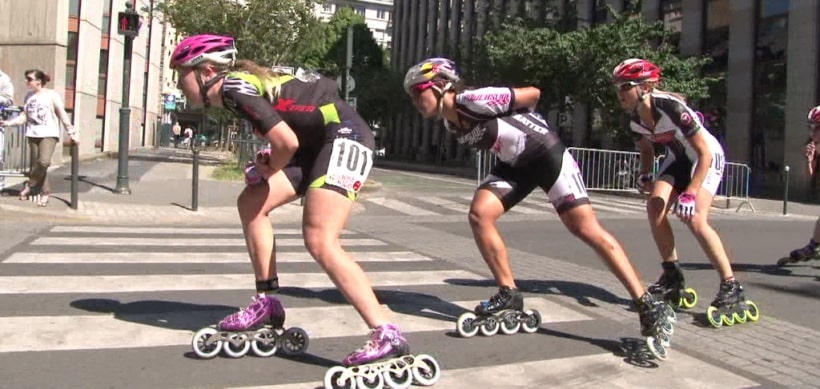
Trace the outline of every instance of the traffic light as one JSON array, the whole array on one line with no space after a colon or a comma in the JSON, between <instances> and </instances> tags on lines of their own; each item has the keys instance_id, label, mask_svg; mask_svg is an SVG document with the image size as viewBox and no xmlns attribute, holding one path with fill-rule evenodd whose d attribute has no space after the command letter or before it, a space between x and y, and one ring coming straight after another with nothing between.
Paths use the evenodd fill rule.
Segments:
<instances>
[{"instance_id":1,"label":"traffic light","mask_svg":"<svg viewBox=\"0 0 820 389\"><path fill-rule=\"evenodd\" d=\"M139 32L140 22L140 18L139 13L131 11L133 12L118 12L118 34L133 37L137 36Z\"/></svg>"}]
</instances>

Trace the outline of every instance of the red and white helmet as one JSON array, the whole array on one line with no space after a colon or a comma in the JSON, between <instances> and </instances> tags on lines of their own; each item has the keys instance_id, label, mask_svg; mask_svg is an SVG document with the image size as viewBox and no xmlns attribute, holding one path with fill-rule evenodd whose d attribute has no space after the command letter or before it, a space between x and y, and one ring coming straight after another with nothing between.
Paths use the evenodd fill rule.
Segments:
<instances>
[{"instance_id":1,"label":"red and white helmet","mask_svg":"<svg viewBox=\"0 0 820 389\"><path fill-rule=\"evenodd\" d=\"M171 57L170 68L173 69L180 67L186 68L195 66L206 62L218 65L228 65L233 63L236 59L236 55L237 51L232 37L206 34L201 34L188 37L182 40L176 47Z\"/></svg>"},{"instance_id":2,"label":"red and white helmet","mask_svg":"<svg viewBox=\"0 0 820 389\"><path fill-rule=\"evenodd\" d=\"M627 59L616 66L612 73L613 81L617 83L629 82L638 83L646 81L655 82L660 81L661 77L661 69L656 65L644 59L633 58L631 59Z\"/></svg>"},{"instance_id":3,"label":"red and white helmet","mask_svg":"<svg viewBox=\"0 0 820 389\"><path fill-rule=\"evenodd\" d=\"M817 106L810 110L808 114L808 118L807 119L809 124L816 125L820 125L820 106Z\"/></svg>"},{"instance_id":4,"label":"red and white helmet","mask_svg":"<svg viewBox=\"0 0 820 389\"><path fill-rule=\"evenodd\" d=\"M403 84L405 90L409 95L412 86L422 83L429 82L440 79L454 83L459 81L460 77L457 72L455 62L446 58L429 58L418 63L409 69L406 73Z\"/></svg>"}]
</instances>

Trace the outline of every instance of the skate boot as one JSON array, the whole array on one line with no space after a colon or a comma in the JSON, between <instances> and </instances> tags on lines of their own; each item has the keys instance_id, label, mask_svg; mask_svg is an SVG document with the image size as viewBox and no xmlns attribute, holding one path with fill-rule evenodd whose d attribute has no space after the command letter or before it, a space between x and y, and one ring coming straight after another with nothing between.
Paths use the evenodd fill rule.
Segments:
<instances>
[{"instance_id":1,"label":"skate boot","mask_svg":"<svg viewBox=\"0 0 820 389\"><path fill-rule=\"evenodd\" d=\"M813 239L807 245L801 248L791 251L788 257L781 258L777 263L777 266L784 266L788 264L813 260L820 259L820 244Z\"/></svg>"},{"instance_id":2,"label":"skate boot","mask_svg":"<svg viewBox=\"0 0 820 389\"><path fill-rule=\"evenodd\" d=\"M252 300L250 305L224 318L215 327L207 327L200 330L195 334L192 343L194 351L200 358L209 359L215 357L221 349L228 357L238 358L244 356L251 350L258 356L267 357L272 356L279 349L288 356L303 353L307 348L309 340L307 333L300 328L294 327L284 330L285 312L280 301L275 297L263 294L257 294Z\"/></svg>"},{"instance_id":3,"label":"skate boot","mask_svg":"<svg viewBox=\"0 0 820 389\"><path fill-rule=\"evenodd\" d=\"M753 301L746 299L743 292L743 288L737 280L732 279L720 282L719 290L715 299L707 310L706 315L709 322L713 327L717 328L723 325L732 326L730 325L746 323L747 321L756 322L759 318L760 313L758 308Z\"/></svg>"},{"instance_id":4,"label":"skate boot","mask_svg":"<svg viewBox=\"0 0 820 389\"><path fill-rule=\"evenodd\" d=\"M648 287L648 292L652 294L657 298L661 298L675 309L691 309L697 304L697 294L694 289L686 287L683 273L677 260L673 262L662 262L663 272L657 282Z\"/></svg>"},{"instance_id":5,"label":"skate boot","mask_svg":"<svg viewBox=\"0 0 820 389\"><path fill-rule=\"evenodd\" d=\"M533 333L537 331L541 323L541 318L539 312L534 310L523 310L523 296L519 289L505 286L500 288L498 293L487 300L480 302L475 308L474 312L463 313L457 320L457 332L463 337L468 338L476 335L479 331L485 336L493 336L500 331L504 334L511 335L522 330L527 333Z\"/></svg>"},{"instance_id":6,"label":"skate boot","mask_svg":"<svg viewBox=\"0 0 820 389\"><path fill-rule=\"evenodd\" d=\"M641 334L646 337L646 344L649 350L654 356L660 360L665 360L668 356L668 349L671 343L671 337L674 332L674 327L675 317L673 309L664 301L657 298L647 291L642 297L635 302L638 311L641 328Z\"/></svg>"},{"instance_id":7,"label":"skate boot","mask_svg":"<svg viewBox=\"0 0 820 389\"><path fill-rule=\"evenodd\" d=\"M324 388L349 388L353 387L372 388L408 388L414 380L424 386L434 385L440 375L440 369L436 360L428 355L410 356L408 343L397 327L391 324L385 324L372 329L365 345L348 355L342 362L343 366L336 366L328 370L324 379Z\"/></svg>"}]
</instances>

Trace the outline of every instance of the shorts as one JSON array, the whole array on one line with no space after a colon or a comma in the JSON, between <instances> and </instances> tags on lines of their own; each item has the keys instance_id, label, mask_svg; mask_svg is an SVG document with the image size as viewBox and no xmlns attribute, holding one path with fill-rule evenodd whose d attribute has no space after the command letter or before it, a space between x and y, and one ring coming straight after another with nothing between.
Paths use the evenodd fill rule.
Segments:
<instances>
[{"instance_id":1,"label":"shorts","mask_svg":"<svg viewBox=\"0 0 820 389\"><path fill-rule=\"evenodd\" d=\"M347 197L351 200L355 200L366 181L373 164L374 139L371 131L366 125L352 126L353 122L343 121L343 123L329 123L327 135L323 144L317 149L299 149L283 170L298 195L303 197L309 188L321 188L333 190Z\"/></svg>"},{"instance_id":2,"label":"shorts","mask_svg":"<svg viewBox=\"0 0 820 389\"><path fill-rule=\"evenodd\" d=\"M677 159L675 154L667 153L656 176L658 181L664 181L670 184L677 194L683 193L691 182L696 163L688 159ZM722 179L725 162L725 157L722 150L713 153L712 162L702 184L701 188L707 191L713 196L716 194Z\"/></svg>"},{"instance_id":3,"label":"shorts","mask_svg":"<svg viewBox=\"0 0 820 389\"><path fill-rule=\"evenodd\" d=\"M478 189L487 189L494 193L501 201L506 212L525 198L537 187L544 190L555 209L560 214L577 206L590 203L588 194L584 185L580 170L575 160L567 150L562 147L560 149L548 151L533 161L522 166L512 166L503 162L496 165L480 185Z\"/></svg>"}]
</instances>

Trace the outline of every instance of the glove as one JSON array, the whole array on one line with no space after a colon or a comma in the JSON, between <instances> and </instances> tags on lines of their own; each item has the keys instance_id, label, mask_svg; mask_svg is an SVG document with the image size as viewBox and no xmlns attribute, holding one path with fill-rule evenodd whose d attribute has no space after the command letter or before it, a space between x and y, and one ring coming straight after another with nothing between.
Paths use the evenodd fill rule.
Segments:
<instances>
[{"instance_id":1,"label":"glove","mask_svg":"<svg viewBox=\"0 0 820 389\"><path fill-rule=\"evenodd\" d=\"M244 171L245 177L245 181L246 185L251 186L257 185L265 181L263 177L259 172L256 167L255 163L251 162L248 162L245 167Z\"/></svg>"},{"instance_id":2,"label":"glove","mask_svg":"<svg viewBox=\"0 0 820 389\"><path fill-rule=\"evenodd\" d=\"M680 219L689 220L695 213L695 208L696 196L691 193L685 192L678 196L675 212Z\"/></svg>"},{"instance_id":3,"label":"glove","mask_svg":"<svg viewBox=\"0 0 820 389\"><path fill-rule=\"evenodd\" d=\"M638 191L642 193L646 193L651 191L651 185L653 181L653 175L644 173L638 176Z\"/></svg>"},{"instance_id":4,"label":"glove","mask_svg":"<svg viewBox=\"0 0 820 389\"><path fill-rule=\"evenodd\" d=\"M266 148L261 150L256 153L256 161L261 162L259 163L267 164L269 161L271 153L271 149L270 148Z\"/></svg>"}]
</instances>

